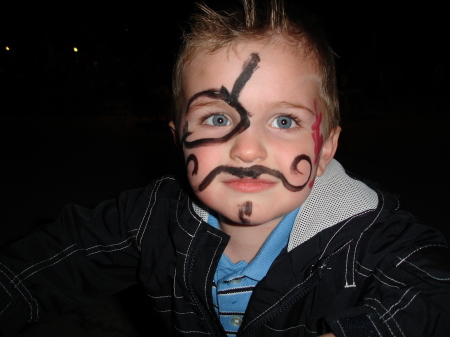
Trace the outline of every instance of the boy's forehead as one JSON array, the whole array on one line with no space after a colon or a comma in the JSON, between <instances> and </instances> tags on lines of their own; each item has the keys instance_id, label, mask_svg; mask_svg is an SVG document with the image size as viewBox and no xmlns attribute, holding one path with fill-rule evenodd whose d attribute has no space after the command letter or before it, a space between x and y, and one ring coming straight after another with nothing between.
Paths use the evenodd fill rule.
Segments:
<instances>
[{"instance_id":1,"label":"boy's forehead","mask_svg":"<svg viewBox=\"0 0 450 337\"><path fill-rule=\"evenodd\" d=\"M253 41L245 43L243 42L213 52L203 49L199 49L190 59L185 65L183 72L182 91L183 105L185 108L187 103L193 95L202 90L219 90L223 86L229 88L233 86L234 82L242 71L251 54L257 54L261 60L258 65L255 71L255 78L262 71L257 69L262 67L265 71L269 71L270 75L265 77L268 86L273 84L270 79L284 76L289 76L290 72L301 72L303 79L312 78L316 81L321 81L321 77L319 73L316 60L311 53L305 50L301 45L295 46L284 41L270 42Z\"/></svg>"},{"instance_id":2,"label":"boy's forehead","mask_svg":"<svg viewBox=\"0 0 450 337\"><path fill-rule=\"evenodd\" d=\"M310 48L304 43L297 42L296 44L291 43L284 39L278 39L237 42L218 49L213 51L205 47L200 47L193 51L183 68L183 76L196 76L189 72L190 68L203 67L206 65L214 64L217 66L235 60L245 62L251 53L256 53L262 56L273 53L273 51L287 55L292 55L295 60L300 63L307 63L312 65L317 63L314 53L310 52Z\"/></svg>"}]
</instances>

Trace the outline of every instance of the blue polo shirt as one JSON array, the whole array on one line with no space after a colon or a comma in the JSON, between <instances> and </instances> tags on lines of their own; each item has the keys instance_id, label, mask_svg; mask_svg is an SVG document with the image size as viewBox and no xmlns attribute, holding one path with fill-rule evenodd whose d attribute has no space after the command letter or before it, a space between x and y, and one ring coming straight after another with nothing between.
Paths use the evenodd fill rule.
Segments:
<instances>
[{"instance_id":1,"label":"blue polo shirt","mask_svg":"<svg viewBox=\"0 0 450 337\"><path fill-rule=\"evenodd\" d=\"M269 236L254 259L249 263L242 261L235 264L224 254L222 255L215 272L212 292L214 305L222 325L229 336L235 336L241 324L250 298L254 288L261 279L266 275L268 270L275 259L281 251L288 243L290 233L292 229L295 218L300 208L297 209L286 215L276 227ZM218 219L209 213L208 219L208 223L219 230Z\"/></svg>"}]
</instances>

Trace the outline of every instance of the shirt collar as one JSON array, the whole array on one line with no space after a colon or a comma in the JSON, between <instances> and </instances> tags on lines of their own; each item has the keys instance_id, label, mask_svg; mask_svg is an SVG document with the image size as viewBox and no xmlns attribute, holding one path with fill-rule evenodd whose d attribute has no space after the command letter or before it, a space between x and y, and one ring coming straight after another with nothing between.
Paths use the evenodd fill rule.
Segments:
<instances>
[{"instance_id":1,"label":"shirt collar","mask_svg":"<svg viewBox=\"0 0 450 337\"><path fill-rule=\"evenodd\" d=\"M268 270L275 259L279 254L287 245L295 218L300 208L300 207L284 216L280 222L271 233L264 243L260 250L254 259L248 264L245 263L239 274L230 275L230 279L240 276L244 276L259 281L266 275ZM219 226L218 219L209 212L208 219L208 223L215 228L220 229ZM218 268L229 266L231 262L225 254L223 254ZM242 266L241 261L237 264Z\"/></svg>"}]
</instances>

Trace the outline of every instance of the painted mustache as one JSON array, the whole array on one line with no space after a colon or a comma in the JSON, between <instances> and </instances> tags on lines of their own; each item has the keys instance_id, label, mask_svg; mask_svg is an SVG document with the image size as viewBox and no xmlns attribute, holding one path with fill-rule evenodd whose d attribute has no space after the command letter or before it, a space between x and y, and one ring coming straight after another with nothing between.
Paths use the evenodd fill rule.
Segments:
<instances>
[{"instance_id":1,"label":"painted mustache","mask_svg":"<svg viewBox=\"0 0 450 337\"><path fill-rule=\"evenodd\" d=\"M256 179L262 174L267 174L272 176L280 180L283 184L285 188L292 192L301 191L307 184L310 179L312 172L312 166L310 158L306 155L301 155L296 157L293 163L292 162L291 170L296 171L300 173L297 169L297 165L301 160L305 160L309 163L311 168L308 178L304 184L297 186L290 183L281 172L266 167L261 165L255 165L247 168L224 166L225 165L219 166L212 170L203 180L198 187L198 191L202 191L207 188L217 175L222 173L226 173L230 174L239 178L251 178Z\"/></svg>"}]
</instances>

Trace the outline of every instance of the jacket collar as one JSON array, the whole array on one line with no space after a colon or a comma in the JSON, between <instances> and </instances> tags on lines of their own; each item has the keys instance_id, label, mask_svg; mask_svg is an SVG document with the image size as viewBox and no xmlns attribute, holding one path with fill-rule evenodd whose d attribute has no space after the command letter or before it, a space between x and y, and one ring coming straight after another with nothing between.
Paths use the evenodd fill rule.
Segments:
<instances>
[{"instance_id":1,"label":"jacket collar","mask_svg":"<svg viewBox=\"0 0 450 337\"><path fill-rule=\"evenodd\" d=\"M340 163L333 159L327 167L325 173L321 176L316 178L312 191L302 206L295 220L288 245L288 251L290 251L323 230L339 223L344 220L367 211L376 209L379 201L377 193L361 181L352 178L346 174L344 169Z\"/></svg>"}]
</instances>

